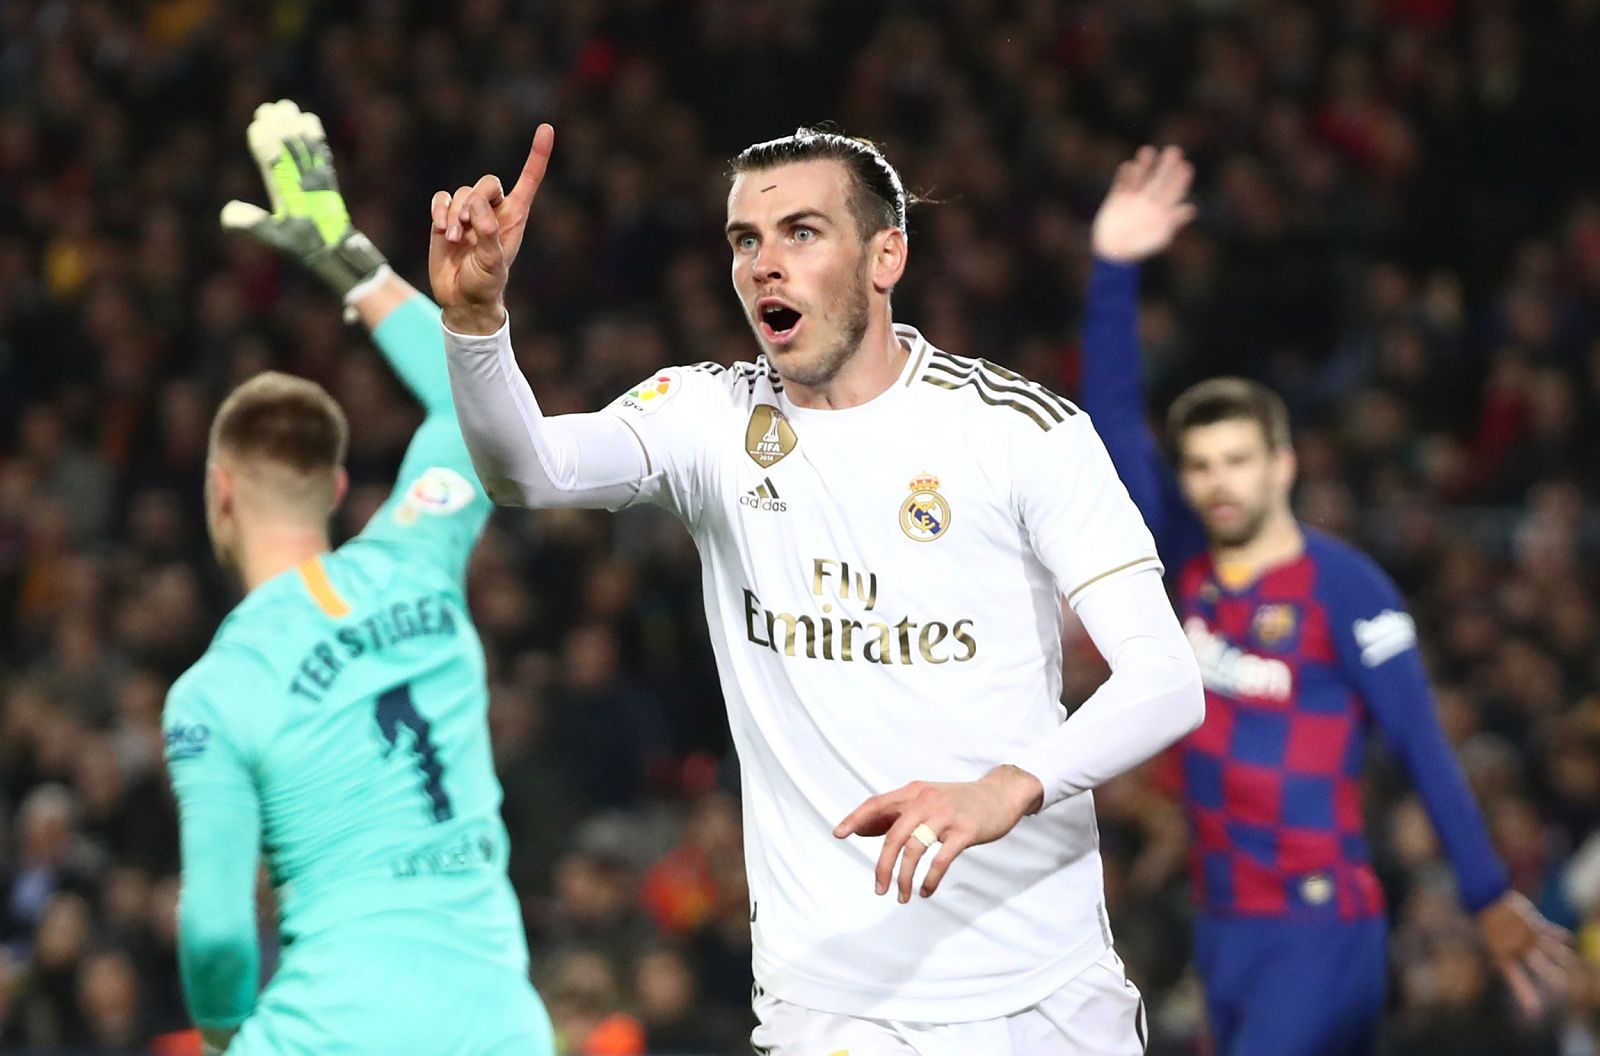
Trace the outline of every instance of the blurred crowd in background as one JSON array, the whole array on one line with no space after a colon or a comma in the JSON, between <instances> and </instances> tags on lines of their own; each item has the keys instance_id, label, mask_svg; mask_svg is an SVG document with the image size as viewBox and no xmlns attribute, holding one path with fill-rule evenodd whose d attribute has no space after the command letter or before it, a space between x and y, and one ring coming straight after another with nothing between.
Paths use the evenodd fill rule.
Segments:
<instances>
[{"instance_id":1,"label":"blurred crowd in background","mask_svg":"<svg viewBox=\"0 0 1600 1056\"><path fill-rule=\"evenodd\" d=\"M160 709L168 683L198 655L236 594L210 562L200 501L209 414L232 383L272 366L326 383L355 423L342 539L383 499L418 412L314 280L217 228L223 201L264 198L243 135L256 104L287 95L324 118L356 223L423 289L428 197L491 171L514 176L538 120L558 126L556 156L512 283L518 354L547 412L595 409L663 363L752 358L755 348L727 284L724 165L740 147L823 119L881 142L912 186L938 202L912 212L912 263L894 307L947 351L993 358L1071 395L1091 217L1115 165L1142 142L1179 143L1197 164L1200 219L1146 275L1143 320L1153 411L1190 380L1227 371L1261 377L1287 397L1297 421L1303 518L1368 546L1400 582L1418 618L1443 717L1518 888L1575 933L1587 970L1569 1011L1537 1025L1519 1021L1461 913L1432 832L1408 786L1375 745L1369 792L1372 837L1394 916L1391 1053L1594 1056L1600 1031L1600 487L1600 3L1595 0L723 0L217 0L0 0L0 1051L143 1053L186 1025L174 962L176 827L161 765ZM538 983L571 1054L748 1052L749 942L734 761L703 621L696 551L677 524L651 513L499 513L471 565L471 599L491 659L493 732ZM1150 1000L1155 1053L1204 1053L1203 1015L1188 957L1183 823L1150 768L1097 791L1113 923L1125 961ZM1069 637L1069 696L1082 699L1104 672L1080 634Z\"/></svg>"}]
</instances>

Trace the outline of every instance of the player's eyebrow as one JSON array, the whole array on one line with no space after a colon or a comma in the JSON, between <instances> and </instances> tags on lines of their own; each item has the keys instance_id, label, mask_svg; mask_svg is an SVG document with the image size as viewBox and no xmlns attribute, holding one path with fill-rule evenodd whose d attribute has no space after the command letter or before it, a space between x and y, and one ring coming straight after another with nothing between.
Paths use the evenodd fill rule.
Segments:
<instances>
[{"instance_id":1,"label":"player's eyebrow","mask_svg":"<svg viewBox=\"0 0 1600 1056\"><path fill-rule=\"evenodd\" d=\"M786 228L805 220L820 220L826 223L832 223L831 218L816 208L805 208L786 215L777 222L777 227ZM749 221L734 219L725 226L725 235L730 238L738 234L756 231L756 225Z\"/></svg>"},{"instance_id":2,"label":"player's eyebrow","mask_svg":"<svg viewBox=\"0 0 1600 1056\"><path fill-rule=\"evenodd\" d=\"M831 222L830 218L820 210L808 208L788 214L779 221L779 227L788 227L796 224L803 220L820 220L826 222Z\"/></svg>"}]
</instances>

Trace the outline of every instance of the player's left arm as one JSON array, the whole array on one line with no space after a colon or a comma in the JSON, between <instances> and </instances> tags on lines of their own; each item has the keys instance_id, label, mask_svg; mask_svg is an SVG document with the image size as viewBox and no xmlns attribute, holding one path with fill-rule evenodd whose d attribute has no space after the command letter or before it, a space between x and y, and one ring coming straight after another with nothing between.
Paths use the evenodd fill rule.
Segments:
<instances>
[{"instance_id":1,"label":"player's left arm","mask_svg":"<svg viewBox=\"0 0 1600 1056\"><path fill-rule=\"evenodd\" d=\"M167 768L178 805L180 827L181 889L178 910L178 958L183 991L193 1021L218 1052L254 1007L260 978L255 895L261 825L259 802L243 737L227 722L214 701L224 699L226 690L193 672L174 686L164 709L163 722Z\"/></svg>"},{"instance_id":2,"label":"player's left arm","mask_svg":"<svg viewBox=\"0 0 1600 1056\"><path fill-rule=\"evenodd\" d=\"M1089 417L1080 413L1046 434L1027 436L1027 446L1015 453L1015 501L1035 553L1051 574L1111 669L1110 677L1056 730L1013 761L1041 781L1044 806L1089 789L1149 759L1197 727L1204 718L1204 695L1198 665L1162 584L1163 571L1154 540Z\"/></svg>"},{"instance_id":3,"label":"player's left arm","mask_svg":"<svg viewBox=\"0 0 1600 1056\"><path fill-rule=\"evenodd\" d=\"M455 580L464 576L468 558L494 507L474 470L451 397L438 307L396 276L390 276L354 303L364 321L370 319L373 341L422 404L427 414L406 449L395 491L364 528L360 537L400 545L446 570Z\"/></svg>"},{"instance_id":4,"label":"player's left arm","mask_svg":"<svg viewBox=\"0 0 1600 1056\"><path fill-rule=\"evenodd\" d=\"M977 781L944 783L916 782L867 800L833 830L836 837L886 834L876 871L876 891L887 892L899 860L899 901L909 901L913 877L931 834L940 845L921 887L923 897L933 894L953 860L967 848L1001 839L1023 817L1097 785L1150 758L1198 726L1204 717L1204 698L1198 666L1164 590L1154 542L1086 416L1078 413L1012 454L1017 473L1014 502L1036 553L1052 574L1111 667L1111 677L1062 725Z\"/></svg>"},{"instance_id":5,"label":"player's left arm","mask_svg":"<svg viewBox=\"0 0 1600 1056\"><path fill-rule=\"evenodd\" d=\"M1347 555L1338 568L1323 568L1321 591L1342 672L1366 702L1392 751L1410 774L1421 800L1455 870L1464 906L1476 916L1493 955L1522 1007L1531 1014L1543 1005L1535 980L1558 992L1564 989L1569 957L1566 931L1545 920L1523 896L1511 889L1507 869L1493 847L1462 770L1438 720L1434 699L1418 649L1415 625L1394 583L1365 555Z\"/></svg>"},{"instance_id":6,"label":"player's left arm","mask_svg":"<svg viewBox=\"0 0 1600 1056\"><path fill-rule=\"evenodd\" d=\"M1094 261L1085 300L1081 350L1080 400L1097 419L1098 431L1119 474L1155 538L1168 568L1179 569L1205 548L1204 534L1195 514L1181 494L1175 474L1148 423L1139 334L1139 286L1141 263L1163 253L1197 212L1187 200L1194 169L1177 146L1160 151L1148 146L1118 167L1113 184L1095 216L1091 234Z\"/></svg>"}]
</instances>

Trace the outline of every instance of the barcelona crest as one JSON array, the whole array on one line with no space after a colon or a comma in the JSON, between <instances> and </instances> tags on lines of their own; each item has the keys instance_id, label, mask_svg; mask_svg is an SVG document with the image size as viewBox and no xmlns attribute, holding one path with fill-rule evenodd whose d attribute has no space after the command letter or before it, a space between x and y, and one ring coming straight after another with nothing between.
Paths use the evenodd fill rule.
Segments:
<instances>
[{"instance_id":1,"label":"barcelona crest","mask_svg":"<svg viewBox=\"0 0 1600 1056\"><path fill-rule=\"evenodd\" d=\"M937 489L940 483L937 477L925 474L910 481L910 495L902 502L899 517L900 525L905 534L914 541L927 542L941 538L947 532L951 517L950 505Z\"/></svg>"},{"instance_id":2,"label":"barcelona crest","mask_svg":"<svg viewBox=\"0 0 1600 1056\"><path fill-rule=\"evenodd\" d=\"M1263 646L1270 648L1280 646L1294 635L1297 624L1296 607L1290 604L1276 603L1260 606L1255 612L1252 623L1252 634L1255 640Z\"/></svg>"}]
</instances>

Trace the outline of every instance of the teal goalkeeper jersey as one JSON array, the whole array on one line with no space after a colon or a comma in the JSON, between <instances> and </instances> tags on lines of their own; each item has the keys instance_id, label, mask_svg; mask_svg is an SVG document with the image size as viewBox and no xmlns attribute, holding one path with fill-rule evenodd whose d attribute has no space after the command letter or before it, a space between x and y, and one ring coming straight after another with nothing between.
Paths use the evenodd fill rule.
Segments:
<instances>
[{"instance_id":1,"label":"teal goalkeeper jersey","mask_svg":"<svg viewBox=\"0 0 1600 1056\"><path fill-rule=\"evenodd\" d=\"M376 932L428 942L474 961L526 972L527 950L518 907L506 874L508 845L488 734L484 658L464 597L465 564L492 508L472 470L450 402L436 308L419 296L399 307L374 333L374 339L429 412L406 452L397 488L357 538L255 588L225 619L204 656L172 686L164 713L167 761L180 809L184 876L180 907L180 966L192 1016L200 1026L226 1030L246 1018L255 1004L258 981L254 891L259 849L277 896L286 959L299 946L333 952L338 965L359 971L360 935ZM356 939L343 945L333 941L342 930Z\"/></svg>"}]
</instances>

